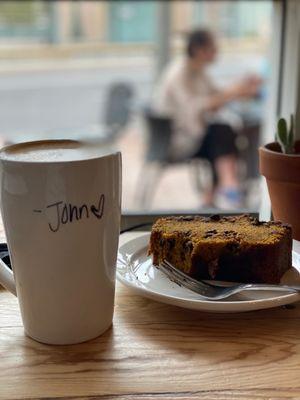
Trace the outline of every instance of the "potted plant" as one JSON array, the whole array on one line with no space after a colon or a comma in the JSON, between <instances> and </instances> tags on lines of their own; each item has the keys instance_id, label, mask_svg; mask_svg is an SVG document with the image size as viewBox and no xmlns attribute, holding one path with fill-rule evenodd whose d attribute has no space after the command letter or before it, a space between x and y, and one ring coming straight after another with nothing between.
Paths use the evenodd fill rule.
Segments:
<instances>
[{"instance_id":1,"label":"potted plant","mask_svg":"<svg viewBox=\"0 0 300 400\"><path fill-rule=\"evenodd\" d=\"M276 141L259 148L260 173L265 176L271 201L272 211L275 219L288 223L292 225L294 239L300 240L300 140L295 141L295 123L292 115L289 128L286 120L282 118L278 121L276 137Z\"/></svg>"}]
</instances>

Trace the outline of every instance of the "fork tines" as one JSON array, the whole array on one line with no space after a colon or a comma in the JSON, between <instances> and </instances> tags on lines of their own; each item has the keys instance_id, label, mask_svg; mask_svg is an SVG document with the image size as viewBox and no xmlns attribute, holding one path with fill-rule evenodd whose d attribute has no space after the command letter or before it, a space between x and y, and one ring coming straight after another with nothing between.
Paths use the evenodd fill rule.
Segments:
<instances>
[{"instance_id":1,"label":"fork tines","mask_svg":"<svg viewBox=\"0 0 300 400\"><path fill-rule=\"evenodd\" d=\"M174 267L169 261L165 260L160 264L160 269L173 281L179 285L198 293L204 295L206 294L209 288L209 285L201 281L198 281L188 275L182 271Z\"/></svg>"}]
</instances>

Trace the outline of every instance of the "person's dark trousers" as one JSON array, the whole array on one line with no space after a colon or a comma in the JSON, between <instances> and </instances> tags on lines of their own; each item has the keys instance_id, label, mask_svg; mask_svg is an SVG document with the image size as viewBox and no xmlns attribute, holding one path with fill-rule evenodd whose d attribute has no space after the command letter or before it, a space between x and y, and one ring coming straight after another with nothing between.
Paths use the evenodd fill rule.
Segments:
<instances>
[{"instance_id":1,"label":"person's dark trousers","mask_svg":"<svg viewBox=\"0 0 300 400\"><path fill-rule=\"evenodd\" d=\"M215 188L218 183L218 177L215 164L217 159L224 156L235 155L237 156L238 152L236 144L236 140L237 136L236 132L230 126L226 124L217 123L213 123L207 126L205 135L197 152L194 154L193 158L198 158L207 159L211 163L213 176L213 184Z\"/></svg>"}]
</instances>

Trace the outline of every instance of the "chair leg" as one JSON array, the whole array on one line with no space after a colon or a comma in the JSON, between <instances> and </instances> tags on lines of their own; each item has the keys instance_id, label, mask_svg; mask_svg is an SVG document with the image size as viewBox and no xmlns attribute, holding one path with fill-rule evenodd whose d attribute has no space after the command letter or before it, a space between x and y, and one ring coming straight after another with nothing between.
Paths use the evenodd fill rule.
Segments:
<instances>
[{"instance_id":1,"label":"chair leg","mask_svg":"<svg viewBox=\"0 0 300 400\"><path fill-rule=\"evenodd\" d=\"M162 164L154 163L146 163L142 168L138 179L136 191L136 199L138 206L142 209L149 209L153 200L156 187L157 187L157 183L159 179L162 174L163 166Z\"/></svg>"},{"instance_id":2,"label":"chair leg","mask_svg":"<svg viewBox=\"0 0 300 400\"><path fill-rule=\"evenodd\" d=\"M200 162L198 161L192 161L190 167L191 178L192 180L192 184L196 189L197 193L199 194L202 192L203 188L200 176L201 171L200 170Z\"/></svg>"},{"instance_id":3,"label":"chair leg","mask_svg":"<svg viewBox=\"0 0 300 400\"><path fill-rule=\"evenodd\" d=\"M197 159L199 160L192 160L189 167L192 186L196 191L198 195L204 196L204 203L206 204L207 200L205 200L207 196L210 197L212 196L213 187L211 167L203 160Z\"/></svg>"},{"instance_id":4,"label":"chair leg","mask_svg":"<svg viewBox=\"0 0 300 400\"><path fill-rule=\"evenodd\" d=\"M204 164L204 161L195 159L196 160L191 160L190 165L190 176L193 188L195 188L198 194L200 194L204 191L205 191L207 185L211 185L211 176L209 176L204 180L206 181L207 179L207 182L202 182L204 181L203 176L201 178L201 174L205 173L205 175L210 174L210 170L207 168L209 167Z\"/></svg>"},{"instance_id":5,"label":"chair leg","mask_svg":"<svg viewBox=\"0 0 300 400\"><path fill-rule=\"evenodd\" d=\"M141 168L140 175L137 182L136 192L136 196L137 204L139 208L144 209L146 208L147 193L149 184L149 179L150 165L144 164L145 165Z\"/></svg>"}]
</instances>

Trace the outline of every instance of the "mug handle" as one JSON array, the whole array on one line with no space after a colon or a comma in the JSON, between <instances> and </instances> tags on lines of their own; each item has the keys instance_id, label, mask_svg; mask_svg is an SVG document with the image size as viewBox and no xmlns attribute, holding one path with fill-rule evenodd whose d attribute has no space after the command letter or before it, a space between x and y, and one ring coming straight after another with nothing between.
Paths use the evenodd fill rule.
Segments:
<instances>
[{"instance_id":1,"label":"mug handle","mask_svg":"<svg viewBox=\"0 0 300 400\"><path fill-rule=\"evenodd\" d=\"M16 296L16 287L13 272L2 260L3 257L0 251L0 284L13 294ZM0 245L1 248L4 245Z\"/></svg>"}]
</instances>

